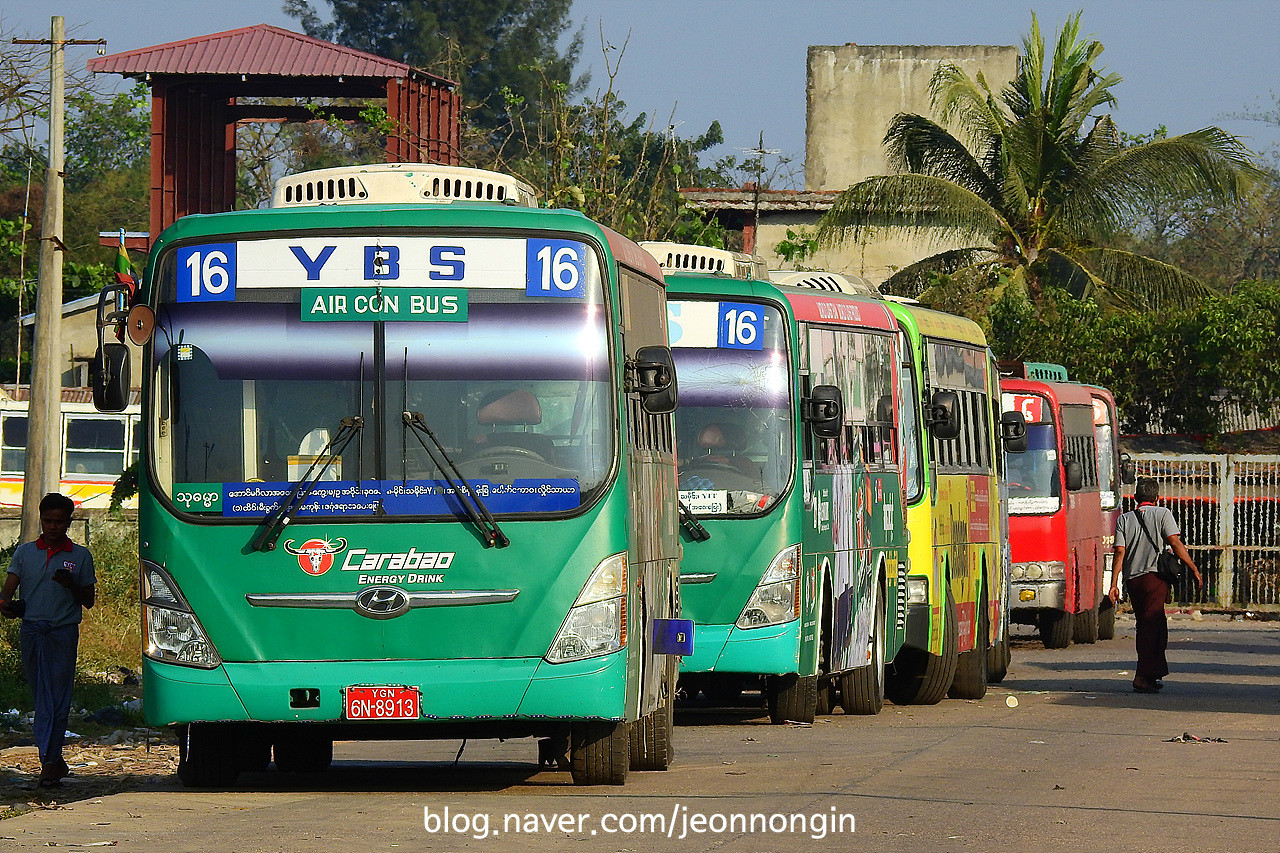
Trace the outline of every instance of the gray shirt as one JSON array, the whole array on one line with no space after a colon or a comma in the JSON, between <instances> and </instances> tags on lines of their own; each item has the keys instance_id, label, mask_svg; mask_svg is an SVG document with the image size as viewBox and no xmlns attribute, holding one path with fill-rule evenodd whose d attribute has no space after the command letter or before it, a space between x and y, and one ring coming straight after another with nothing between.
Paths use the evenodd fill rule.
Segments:
<instances>
[{"instance_id":1,"label":"gray shirt","mask_svg":"<svg viewBox=\"0 0 1280 853\"><path fill-rule=\"evenodd\" d=\"M1165 507L1154 505L1143 505L1137 510L1122 514L1116 524L1115 545L1125 547L1124 574L1126 579L1142 574L1154 572L1160 551L1164 548L1168 536L1180 534L1180 529L1171 511ZM1142 513L1142 524L1135 513ZM1143 523L1150 535L1144 532Z\"/></svg>"},{"instance_id":2,"label":"gray shirt","mask_svg":"<svg viewBox=\"0 0 1280 853\"><path fill-rule=\"evenodd\" d=\"M25 602L24 621L49 621L54 628L82 621L82 608L70 591L52 578L53 572L65 567L71 572L73 581L81 587L96 583L96 575L92 556L87 548L71 543L71 551L57 551L50 555L33 541L21 545L15 550L8 571L19 578L19 597Z\"/></svg>"}]
</instances>

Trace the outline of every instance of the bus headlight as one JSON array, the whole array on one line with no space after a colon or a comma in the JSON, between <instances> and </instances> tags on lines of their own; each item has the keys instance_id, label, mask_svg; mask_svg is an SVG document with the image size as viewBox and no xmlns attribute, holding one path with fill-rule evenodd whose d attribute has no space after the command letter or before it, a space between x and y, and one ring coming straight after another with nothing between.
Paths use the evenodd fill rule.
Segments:
<instances>
[{"instance_id":1,"label":"bus headlight","mask_svg":"<svg viewBox=\"0 0 1280 853\"><path fill-rule=\"evenodd\" d=\"M1041 561L1039 562L1013 563L1011 569L1011 579L1015 581L1049 581L1065 579L1065 563L1061 561Z\"/></svg>"},{"instance_id":2,"label":"bus headlight","mask_svg":"<svg viewBox=\"0 0 1280 853\"><path fill-rule=\"evenodd\" d=\"M614 652L626 646L626 624L627 560L625 552L607 557L596 567L568 614L547 653L546 660L551 663L567 662Z\"/></svg>"},{"instance_id":3,"label":"bus headlight","mask_svg":"<svg viewBox=\"0 0 1280 853\"><path fill-rule=\"evenodd\" d=\"M172 579L164 570L154 564L144 561L141 567L141 606L146 656L155 660L203 668L214 668L222 663L219 655Z\"/></svg>"},{"instance_id":4,"label":"bus headlight","mask_svg":"<svg viewBox=\"0 0 1280 853\"><path fill-rule=\"evenodd\" d=\"M906 582L907 598L907 604L920 604L927 603L928 599L928 579L924 577L908 577Z\"/></svg>"},{"instance_id":5,"label":"bus headlight","mask_svg":"<svg viewBox=\"0 0 1280 853\"><path fill-rule=\"evenodd\" d=\"M737 627L747 629L784 623L799 617L800 607L800 545L794 545L787 548L777 554L757 585L736 622Z\"/></svg>"}]
</instances>

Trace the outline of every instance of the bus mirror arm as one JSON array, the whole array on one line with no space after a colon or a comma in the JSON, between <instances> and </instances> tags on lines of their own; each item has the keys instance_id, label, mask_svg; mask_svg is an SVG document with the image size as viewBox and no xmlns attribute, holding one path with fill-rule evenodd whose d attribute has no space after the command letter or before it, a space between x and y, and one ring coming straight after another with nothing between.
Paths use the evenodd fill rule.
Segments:
<instances>
[{"instance_id":1,"label":"bus mirror arm","mask_svg":"<svg viewBox=\"0 0 1280 853\"><path fill-rule=\"evenodd\" d=\"M266 518L262 527L251 542L251 550L266 552L274 550L277 542L284 529L292 522L294 514L304 505L311 492L335 458L339 458L351 440L363 426L363 418L358 416L344 417L337 432L321 452L312 462L309 468L279 506Z\"/></svg>"},{"instance_id":2,"label":"bus mirror arm","mask_svg":"<svg viewBox=\"0 0 1280 853\"><path fill-rule=\"evenodd\" d=\"M1001 414L1001 436L1006 452L1021 453L1028 449L1028 439L1025 418L1021 411L1008 411Z\"/></svg>"},{"instance_id":3,"label":"bus mirror arm","mask_svg":"<svg viewBox=\"0 0 1280 853\"><path fill-rule=\"evenodd\" d=\"M643 409L650 414L668 414L674 411L677 405L677 387L675 366L671 351L666 346L646 346L637 350L635 357L626 361L626 391L640 394Z\"/></svg>"},{"instance_id":4,"label":"bus mirror arm","mask_svg":"<svg viewBox=\"0 0 1280 853\"><path fill-rule=\"evenodd\" d=\"M510 546L510 540L503 532L477 492L460 472L433 431L428 426L422 413L406 411L401 414L405 427L412 428L419 442L430 457L447 482L454 496L471 522L479 531L486 547L504 548ZM423 435L430 439L430 446L423 439Z\"/></svg>"},{"instance_id":5,"label":"bus mirror arm","mask_svg":"<svg viewBox=\"0 0 1280 853\"><path fill-rule=\"evenodd\" d=\"M809 424L814 434L821 438L835 438L839 436L843 423L843 404L841 391L834 385L819 385L812 388L809 395L801 400L801 419Z\"/></svg>"},{"instance_id":6,"label":"bus mirror arm","mask_svg":"<svg viewBox=\"0 0 1280 853\"><path fill-rule=\"evenodd\" d=\"M128 289L123 283L113 283L100 290L97 311L97 350L90 365L91 385L95 407L102 412L120 412L126 408L128 401L130 355L127 346L121 342L108 342L104 333L109 328L113 329L117 337L121 337L127 315Z\"/></svg>"},{"instance_id":7,"label":"bus mirror arm","mask_svg":"<svg viewBox=\"0 0 1280 853\"><path fill-rule=\"evenodd\" d=\"M957 438L960 434L959 405L959 398L957 392L945 390L938 390L932 396L928 410L927 425L932 432L935 439L948 440Z\"/></svg>"}]
</instances>

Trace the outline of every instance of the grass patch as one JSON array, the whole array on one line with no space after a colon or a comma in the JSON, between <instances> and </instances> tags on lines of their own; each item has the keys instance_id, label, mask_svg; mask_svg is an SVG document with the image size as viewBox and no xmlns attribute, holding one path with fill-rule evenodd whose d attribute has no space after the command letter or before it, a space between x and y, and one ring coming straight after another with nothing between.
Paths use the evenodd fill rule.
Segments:
<instances>
[{"instance_id":1,"label":"grass patch","mask_svg":"<svg viewBox=\"0 0 1280 853\"><path fill-rule=\"evenodd\" d=\"M138 534L136 520L102 515L91 518L89 546L93 555L97 577L95 606L84 613L79 643L77 668L72 707L93 710L139 695L140 687L117 685L121 667L138 674L141 666L141 642L138 587ZM19 657L19 620L4 620L0 625L0 711L15 709L28 712L33 706ZM0 550L0 557L6 569L15 546Z\"/></svg>"}]
</instances>

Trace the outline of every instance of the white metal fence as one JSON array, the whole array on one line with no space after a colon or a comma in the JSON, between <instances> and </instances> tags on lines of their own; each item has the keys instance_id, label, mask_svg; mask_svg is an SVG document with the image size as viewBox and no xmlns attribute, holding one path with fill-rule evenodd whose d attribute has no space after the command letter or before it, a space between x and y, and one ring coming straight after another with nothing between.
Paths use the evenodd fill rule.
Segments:
<instances>
[{"instance_id":1,"label":"white metal fence","mask_svg":"<svg viewBox=\"0 0 1280 853\"><path fill-rule=\"evenodd\" d=\"M1154 477L1160 482L1161 504L1171 508L1181 528L1183 538L1205 580L1204 588L1196 589L1189 579L1175 585L1174 600L1183 604L1202 604L1238 610L1280 610L1280 456L1134 453L1134 470L1138 477ZM1133 484L1126 485L1125 510L1133 508Z\"/></svg>"}]
</instances>

